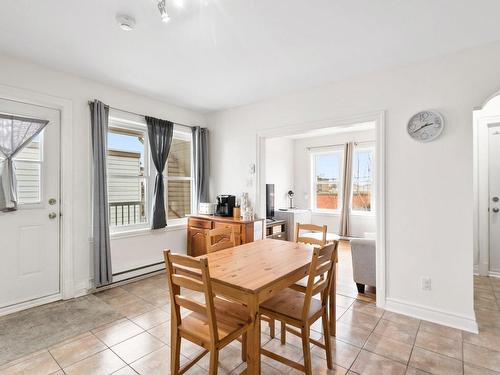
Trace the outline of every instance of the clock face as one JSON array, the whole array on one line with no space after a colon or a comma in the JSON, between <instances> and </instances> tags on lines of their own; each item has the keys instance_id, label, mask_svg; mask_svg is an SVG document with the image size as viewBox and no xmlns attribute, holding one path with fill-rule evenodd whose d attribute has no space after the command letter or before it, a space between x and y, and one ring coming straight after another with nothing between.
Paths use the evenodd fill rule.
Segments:
<instances>
[{"instance_id":1,"label":"clock face","mask_svg":"<svg viewBox=\"0 0 500 375\"><path fill-rule=\"evenodd\" d=\"M443 118L439 113L430 111L423 111L414 115L409 121L407 127L408 134L414 139L422 142L426 142L431 141L435 139L440 135L443 130L444 126L444 122Z\"/></svg>"}]
</instances>

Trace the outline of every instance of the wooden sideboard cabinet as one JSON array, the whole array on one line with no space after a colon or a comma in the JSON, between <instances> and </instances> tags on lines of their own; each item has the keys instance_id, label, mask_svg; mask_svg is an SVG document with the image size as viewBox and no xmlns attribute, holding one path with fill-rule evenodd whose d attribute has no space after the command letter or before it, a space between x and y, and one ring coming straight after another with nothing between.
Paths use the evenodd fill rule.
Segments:
<instances>
[{"instance_id":1,"label":"wooden sideboard cabinet","mask_svg":"<svg viewBox=\"0 0 500 375\"><path fill-rule=\"evenodd\" d=\"M207 253L205 235L207 231L214 228L230 226L234 228L236 245L252 242L258 239L262 239L263 231L263 219L259 219L248 221L236 219L229 217L223 217L208 215L194 215L188 217L187 236L187 254L191 256L199 256Z\"/></svg>"}]
</instances>

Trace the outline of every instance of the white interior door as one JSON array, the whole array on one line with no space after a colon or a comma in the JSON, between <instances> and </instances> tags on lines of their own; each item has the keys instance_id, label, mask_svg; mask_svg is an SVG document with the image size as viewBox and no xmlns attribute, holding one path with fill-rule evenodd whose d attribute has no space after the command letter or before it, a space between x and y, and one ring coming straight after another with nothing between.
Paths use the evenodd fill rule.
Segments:
<instances>
[{"instance_id":1,"label":"white interior door","mask_svg":"<svg viewBox=\"0 0 500 375\"><path fill-rule=\"evenodd\" d=\"M491 124L488 130L489 134L489 154L488 159L489 173L489 226L489 263L490 273L500 274L500 124Z\"/></svg>"},{"instance_id":2,"label":"white interior door","mask_svg":"<svg viewBox=\"0 0 500 375\"><path fill-rule=\"evenodd\" d=\"M17 175L19 210L11 212L0 212L0 313L16 306L32 306L60 298L60 248L59 243L60 211L60 114L57 110L0 98L0 113L49 120L48 124L42 132L14 158Z\"/></svg>"}]
</instances>

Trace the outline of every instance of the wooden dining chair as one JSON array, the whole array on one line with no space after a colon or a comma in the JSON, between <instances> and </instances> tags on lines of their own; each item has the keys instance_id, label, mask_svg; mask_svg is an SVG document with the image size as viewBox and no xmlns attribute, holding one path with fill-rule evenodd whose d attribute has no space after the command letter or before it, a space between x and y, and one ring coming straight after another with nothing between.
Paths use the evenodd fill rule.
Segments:
<instances>
[{"instance_id":1,"label":"wooden dining chair","mask_svg":"<svg viewBox=\"0 0 500 375\"><path fill-rule=\"evenodd\" d=\"M326 237L327 231L327 225L302 224L298 223L296 224L295 239L295 243L302 243L310 245L314 247L323 247L327 245L327 241ZM305 292L306 287L308 278L307 277L300 280L295 284L291 287L297 290ZM308 236L302 234L303 231L306 231L310 233L318 233L320 234L319 238L308 237ZM282 337L287 334L282 331Z\"/></svg>"},{"instance_id":2,"label":"wooden dining chair","mask_svg":"<svg viewBox=\"0 0 500 375\"><path fill-rule=\"evenodd\" d=\"M299 243L303 243L321 247L327 245L327 226L322 224L322 226L311 224L303 224L297 223L296 225L295 238L295 242ZM311 233L320 233L320 238L315 238L302 235L304 231Z\"/></svg>"},{"instance_id":3,"label":"wooden dining chair","mask_svg":"<svg viewBox=\"0 0 500 375\"><path fill-rule=\"evenodd\" d=\"M236 246L234 228L230 226L222 227L209 230L206 233L206 245L207 253L210 253L229 248Z\"/></svg>"},{"instance_id":4,"label":"wooden dining chair","mask_svg":"<svg viewBox=\"0 0 500 375\"><path fill-rule=\"evenodd\" d=\"M199 259L184 255L172 254L169 249L164 254L170 293L172 310L171 325L171 374L176 375L185 373L206 354L210 353L209 375L217 374L219 351L233 341L241 337L242 343L242 356L246 358L246 334L251 324L252 320L246 307L240 304L231 302L217 297L213 294L207 258ZM205 349L189 363L180 368L180 350L182 337ZM203 293L205 304L180 294L180 288ZM202 278L191 277L185 272L181 271L185 269L199 270ZM191 311L191 313L181 315L180 311L181 307Z\"/></svg>"},{"instance_id":5,"label":"wooden dining chair","mask_svg":"<svg viewBox=\"0 0 500 375\"><path fill-rule=\"evenodd\" d=\"M312 374L312 369L310 347L311 343L325 350L328 369L332 369L332 362L328 316L328 296L332 285L338 242L336 241L330 245L314 249L311 263L309 269L308 281L305 293L288 288L261 304L259 313L281 321L284 325L282 329L302 338L302 343L304 359L304 364L298 363L261 347L261 353L273 359L307 374ZM322 319L324 343L310 338L310 326L321 317ZM321 294L320 299L312 298L317 294ZM287 325L295 327L300 331L287 326ZM317 279L322 274L323 278Z\"/></svg>"}]
</instances>

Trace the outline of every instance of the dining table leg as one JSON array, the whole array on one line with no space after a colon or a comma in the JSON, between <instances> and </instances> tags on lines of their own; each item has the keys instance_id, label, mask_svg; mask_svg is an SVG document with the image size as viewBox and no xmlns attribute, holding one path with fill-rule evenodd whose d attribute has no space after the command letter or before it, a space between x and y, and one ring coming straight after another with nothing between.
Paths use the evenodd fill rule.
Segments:
<instances>
[{"instance_id":1,"label":"dining table leg","mask_svg":"<svg viewBox=\"0 0 500 375\"><path fill-rule=\"evenodd\" d=\"M336 336L336 279L337 273L336 271L337 267L337 263L334 263L333 270L332 281L332 285L330 290L329 301L329 314L330 334L332 336Z\"/></svg>"},{"instance_id":2,"label":"dining table leg","mask_svg":"<svg viewBox=\"0 0 500 375\"><path fill-rule=\"evenodd\" d=\"M256 375L260 375L260 357L261 335L261 328L259 314L259 302L257 296L252 296L247 305L249 309L250 315L253 320L252 324L247 334L247 369L246 374Z\"/></svg>"}]
</instances>

